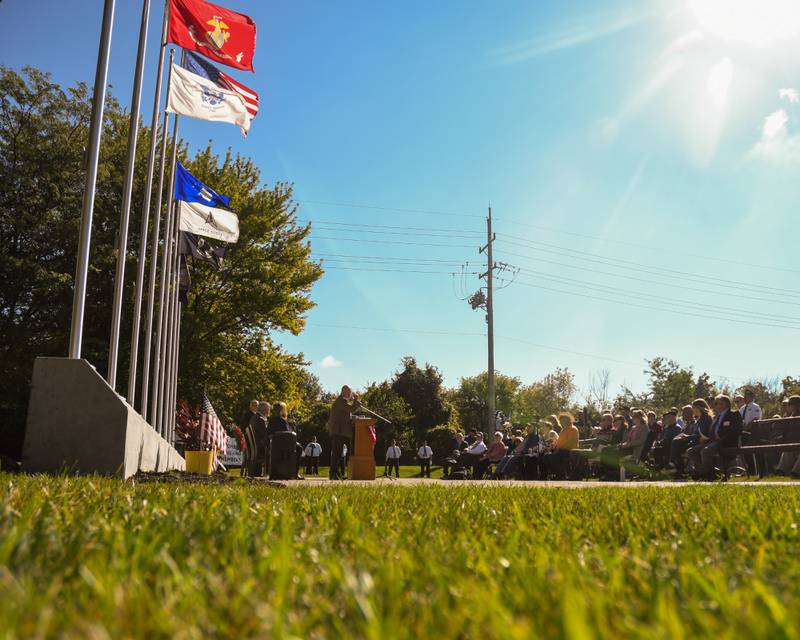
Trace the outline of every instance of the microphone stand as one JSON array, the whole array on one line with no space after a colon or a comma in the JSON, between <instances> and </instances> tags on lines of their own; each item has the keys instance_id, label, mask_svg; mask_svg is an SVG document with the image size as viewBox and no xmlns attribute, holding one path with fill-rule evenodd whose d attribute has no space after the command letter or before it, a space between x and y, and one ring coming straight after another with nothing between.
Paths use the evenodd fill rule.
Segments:
<instances>
[{"instance_id":1,"label":"microphone stand","mask_svg":"<svg viewBox=\"0 0 800 640\"><path fill-rule=\"evenodd\" d=\"M362 405L358 408L367 412L373 416L388 424L389 425L393 425L393 423L389 420Z\"/></svg>"}]
</instances>

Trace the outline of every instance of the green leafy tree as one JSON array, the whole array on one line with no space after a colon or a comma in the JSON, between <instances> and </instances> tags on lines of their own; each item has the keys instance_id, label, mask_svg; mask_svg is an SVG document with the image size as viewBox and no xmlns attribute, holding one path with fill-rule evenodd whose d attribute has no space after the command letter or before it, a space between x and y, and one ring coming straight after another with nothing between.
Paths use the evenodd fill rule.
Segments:
<instances>
[{"instance_id":1,"label":"green leafy tree","mask_svg":"<svg viewBox=\"0 0 800 640\"><path fill-rule=\"evenodd\" d=\"M419 438L427 430L437 425L448 423L450 416L450 411L445 398L443 387L443 376L437 368L427 363L423 368L418 367L416 360L412 357L406 357L401 360L402 369L394 374L391 384L392 390L405 400L412 412L410 424Z\"/></svg>"},{"instance_id":2,"label":"green leafy tree","mask_svg":"<svg viewBox=\"0 0 800 640\"><path fill-rule=\"evenodd\" d=\"M488 428L488 376L486 372L478 375L461 379L459 386L454 392L452 398L457 409L461 427L465 430L473 429L485 432ZM507 416L512 416L516 394L521 385L520 379L502 374L495 373L495 407Z\"/></svg>"},{"instance_id":3,"label":"green leafy tree","mask_svg":"<svg viewBox=\"0 0 800 640\"><path fill-rule=\"evenodd\" d=\"M271 188L261 186L260 172L251 160L229 153L222 159L213 154L209 145L187 162L188 168L198 178L231 198L231 206L240 218L240 236L238 242L230 245L222 268L218 270L200 260L193 264L192 287L189 304L185 307L181 330L182 365L179 387L186 397L195 398L205 391L223 407L238 407L252 395L272 401L283 400L294 410L301 409L304 402L303 393L308 381L302 373L303 356L284 353L271 339L271 333L284 330L298 335L304 325L304 315L313 305L309 292L322 272L320 266L310 260L309 227L298 224L290 186L281 182Z\"/></svg>"},{"instance_id":4,"label":"green leafy tree","mask_svg":"<svg viewBox=\"0 0 800 640\"><path fill-rule=\"evenodd\" d=\"M536 422L549 416L570 409L573 398L577 391L573 374L567 369L558 368L553 372L548 374L541 380L519 388L514 403L514 410L513 417L515 421L528 422Z\"/></svg>"},{"instance_id":5,"label":"green leafy tree","mask_svg":"<svg viewBox=\"0 0 800 640\"><path fill-rule=\"evenodd\" d=\"M64 356L67 350L84 175L83 149L87 139L91 108L91 92L84 83L65 89L52 82L47 74L26 67L21 74L0 66L0 247L0 395L0 450L15 457L20 454L33 360L37 355ZM309 291L323 270L309 258L308 228L298 224L290 186L282 183L265 188L252 161L229 153L221 160L207 148L190 159L185 144L179 143L179 156L196 175L230 197L241 222L241 242L231 245L224 268L217 273L203 264L194 264L192 293L182 321L179 395L194 403L205 389L223 419L229 423L242 409L241 401L252 397L287 400L295 408L303 404L302 354L286 353L271 340L275 331L298 333L312 304ZM110 94L107 99L97 181L82 355L105 375L116 255L115 245L127 149L129 115ZM147 153L151 131L143 126L140 130L133 185L133 206L128 249L139 246L139 216L144 188ZM137 256L132 252L126 270L118 389L127 387L128 340Z\"/></svg>"},{"instance_id":6,"label":"green leafy tree","mask_svg":"<svg viewBox=\"0 0 800 640\"><path fill-rule=\"evenodd\" d=\"M414 434L411 424L413 413L411 407L393 390L389 380L378 383L371 383L359 396L359 400L364 406L389 420L392 424L387 424L381 421L376 425L377 440L375 449L376 461L382 462L386 448L392 439L397 439L400 447L407 454L414 445Z\"/></svg>"},{"instance_id":7,"label":"green leafy tree","mask_svg":"<svg viewBox=\"0 0 800 640\"><path fill-rule=\"evenodd\" d=\"M650 393L652 408L659 412L674 406L679 406L687 402L687 398L691 398L697 388L691 368L683 368L675 361L661 357L657 357L647 361L649 369L645 372L650 378Z\"/></svg>"}]
</instances>

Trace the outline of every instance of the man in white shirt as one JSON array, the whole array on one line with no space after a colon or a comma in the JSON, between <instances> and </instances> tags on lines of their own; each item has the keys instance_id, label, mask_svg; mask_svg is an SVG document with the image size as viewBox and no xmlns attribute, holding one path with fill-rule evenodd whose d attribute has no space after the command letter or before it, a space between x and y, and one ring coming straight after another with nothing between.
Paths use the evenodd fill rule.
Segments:
<instances>
[{"instance_id":1,"label":"man in white shirt","mask_svg":"<svg viewBox=\"0 0 800 640\"><path fill-rule=\"evenodd\" d=\"M390 476L393 468L395 470L395 474L399 479L399 464L401 453L400 447L396 445L396 440L392 440L391 444L388 448L386 454L386 475Z\"/></svg>"},{"instance_id":2,"label":"man in white shirt","mask_svg":"<svg viewBox=\"0 0 800 640\"><path fill-rule=\"evenodd\" d=\"M322 449L321 445L317 441L316 435L306 446L304 451L304 455L306 458L306 475L312 475L310 474L318 475L319 473L318 467Z\"/></svg>"},{"instance_id":3,"label":"man in white shirt","mask_svg":"<svg viewBox=\"0 0 800 640\"><path fill-rule=\"evenodd\" d=\"M430 478L432 454L432 450L427 441L423 441L422 445L419 449L417 455L420 461L420 473L421 477L426 477Z\"/></svg>"},{"instance_id":4,"label":"man in white shirt","mask_svg":"<svg viewBox=\"0 0 800 640\"><path fill-rule=\"evenodd\" d=\"M740 412L742 416L744 427L748 427L751 422L762 419L762 410L759 405L755 402L755 392L749 388L744 391L744 404L740 408Z\"/></svg>"},{"instance_id":5,"label":"man in white shirt","mask_svg":"<svg viewBox=\"0 0 800 640\"><path fill-rule=\"evenodd\" d=\"M484 441L482 432L476 435L476 441L469 447L465 450L460 459L463 464L471 468L474 474L476 464L486 452L488 448Z\"/></svg>"}]
</instances>

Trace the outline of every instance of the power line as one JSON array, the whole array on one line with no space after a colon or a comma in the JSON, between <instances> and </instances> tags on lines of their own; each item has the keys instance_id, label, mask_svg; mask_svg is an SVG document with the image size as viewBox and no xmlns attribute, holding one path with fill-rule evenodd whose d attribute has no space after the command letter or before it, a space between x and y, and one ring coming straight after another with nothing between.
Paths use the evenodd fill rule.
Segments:
<instances>
[{"instance_id":1,"label":"power line","mask_svg":"<svg viewBox=\"0 0 800 640\"><path fill-rule=\"evenodd\" d=\"M401 241L396 241L358 238L346 238L319 236L313 236L311 240L329 240L379 244L389 244L400 245L421 246L447 248L463 248L474 249L474 245L441 244L431 243L424 243Z\"/></svg>"},{"instance_id":2,"label":"power line","mask_svg":"<svg viewBox=\"0 0 800 640\"><path fill-rule=\"evenodd\" d=\"M362 264L394 265L405 266L445 266L460 267L461 263L457 261L431 261L419 260L421 261L386 259L387 260L377 259L356 259L331 257L329 258L319 258L324 264L333 263Z\"/></svg>"},{"instance_id":3,"label":"power line","mask_svg":"<svg viewBox=\"0 0 800 640\"><path fill-rule=\"evenodd\" d=\"M542 258L510 252L504 252L505 255L556 266L564 267L584 272L588 272L599 275L604 275L631 280L648 284L669 287L689 291L693 291L708 294L708 287L700 288L687 286L684 284L678 284L642 278L626 274L615 273L582 266L549 260ZM800 302L793 302L780 298L773 299L737 293L737 299L744 299L775 304L779 304L796 306L800 306ZM780 295L778 294L765 293L765 295Z\"/></svg>"},{"instance_id":4,"label":"power line","mask_svg":"<svg viewBox=\"0 0 800 640\"><path fill-rule=\"evenodd\" d=\"M591 253L579 251L555 245L533 241L516 242L512 240L500 240L506 243L531 250L547 253L554 253L561 256L567 256L573 259L599 263L617 268L623 268L661 276L675 278L679 276L708 284L711 280L729 285L733 288L740 288L763 293L765 289L775 291L780 294L799 295L800 291L767 286L720 278L711 276L652 266L625 260L618 259ZM508 234L499 234L506 237ZM592 256L587 258L581 256ZM543 249L539 246L548 248Z\"/></svg>"},{"instance_id":5,"label":"power line","mask_svg":"<svg viewBox=\"0 0 800 640\"><path fill-rule=\"evenodd\" d=\"M524 227L586 239L641 249L641 242L610 239L592 235L569 231L552 227L523 222L512 218L500 217L497 220ZM792 273L800 273L800 270L782 267L778 267L709 256L670 249L672 253L692 258L750 267L762 269Z\"/></svg>"},{"instance_id":6,"label":"power line","mask_svg":"<svg viewBox=\"0 0 800 640\"><path fill-rule=\"evenodd\" d=\"M595 296L562 290L535 284L518 281L520 285L578 297L585 299L590 299L621 304L627 306L686 316L725 321L754 326L778 328L783 329L797 329L793 327L737 319L729 317L719 316L714 316L683 311L679 311L672 309L640 304L626 300L617 300L606 297Z\"/></svg>"},{"instance_id":7,"label":"power line","mask_svg":"<svg viewBox=\"0 0 800 640\"><path fill-rule=\"evenodd\" d=\"M800 317L789 316L737 309L712 304L704 301L700 302L668 298L667 299L649 295L646 293L583 281L570 278L557 277L546 273L521 268L522 273L529 274L535 278L549 280L565 284L593 290L618 292L619 294L648 301L658 301L667 304L696 308L700 306L705 308L716 309L722 312L738 315L760 316L768 319L791 323L800 322Z\"/></svg>"},{"instance_id":8,"label":"power line","mask_svg":"<svg viewBox=\"0 0 800 640\"><path fill-rule=\"evenodd\" d=\"M462 217L475 218L484 218L481 214L473 212L451 212L436 210L416 209L397 207L310 200L301 199L295 201L302 204L313 204L326 206L351 208L378 211ZM548 232L624 246L640 248L641 244L635 241L617 240L589 234L581 233L523 221L509 217L502 216L494 219L519 226ZM746 262L680 251L672 249L673 253L691 258L728 264L732 264L768 270L792 273L800 273L800 270Z\"/></svg>"},{"instance_id":9,"label":"power line","mask_svg":"<svg viewBox=\"0 0 800 640\"><path fill-rule=\"evenodd\" d=\"M399 273L433 274L446 275L453 275L454 272L443 271L407 270L394 268L390 269L385 269L366 267L355 267L337 266L324 266L324 270L344 270L364 272L374 272Z\"/></svg>"},{"instance_id":10,"label":"power line","mask_svg":"<svg viewBox=\"0 0 800 640\"><path fill-rule=\"evenodd\" d=\"M406 237L413 236L417 236L437 238L478 239L473 236L467 235L459 235L451 233L428 233L418 232L410 233L406 231L393 231L357 228L357 224L353 226L356 228L344 228L332 227L328 228L322 227L320 231L328 232L343 233L364 233L393 236L398 235Z\"/></svg>"},{"instance_id":11,"label":"power line","mask_svg":"<svg viewBox=\"0 0 800 640\"><path fill-rule=\"evenodd\" d=\"M301 199L295 201L299 203L351 208L381 211L387 211L404 213L448 216L478 218L483 218L483 215L463 212L451 212L436 210L414 209L384 206L364 205L366 204L332 202Z\"/></svg>"},{"instance_id":12,"label":"power line","mask_svg":"<svg viewBox=\"0 0 800 640\"><path fill-rule=\"evenodd\" d=\"M319 253L315 251L314 255L320 258L326 258L330 257L339 258L366 259L382 260L402 262L422 262L441 263L453 265L459 265L463 262L456 260L450 260L431 258L415 258L384 256L370 256L351 254L325 253Z\"/></svg>"},{"instance_id":13,"label":"power line","mask_svg":"<svg viewBox=\"0 0 800 640\"><path fill-rule=\"evenodd\" d=\"M304 221L313 224L319 224L352 227L360 228L364 227L368 228L383 229L423 231L430 231L454 233L468 233L482 236L482 232L451 228L414 227L391 225L381 225L341 222L342 221L329 221L316 219L298 218L298 221Z\"/></svg>"},{"instance_id":14,"label":"power line","mask_svg":"<svg viewBox=\"0 0 800 640\"><path fill-rule=\"evenodd\" d=\"M444 331L417 329L383 328L377 327L368 327L348 325L342 325L322 323L310 323L306 326L325 328L343 329L367 331L395 333L427 334L432 335L464 336L485 337L486 333L472 332L464 332Z\"/></svg>"}]
</instances>

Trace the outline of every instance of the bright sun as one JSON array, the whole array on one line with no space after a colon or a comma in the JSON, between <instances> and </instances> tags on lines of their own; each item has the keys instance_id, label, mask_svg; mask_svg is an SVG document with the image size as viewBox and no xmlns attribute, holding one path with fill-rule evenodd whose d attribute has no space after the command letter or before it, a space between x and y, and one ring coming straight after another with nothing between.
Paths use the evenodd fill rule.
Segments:
<instances>
[{"instance_id":1,"label":"bright sun","mask_svg":"<svg viewBox=\"0 0 800 640\"><path fill-rule=\"evenodd\" d=\"M714 35L723 39L758 45L768 44L794 36L800 35L800 0L689 0L689 6L701 27Z\"/></svg>"}]
</instances>

